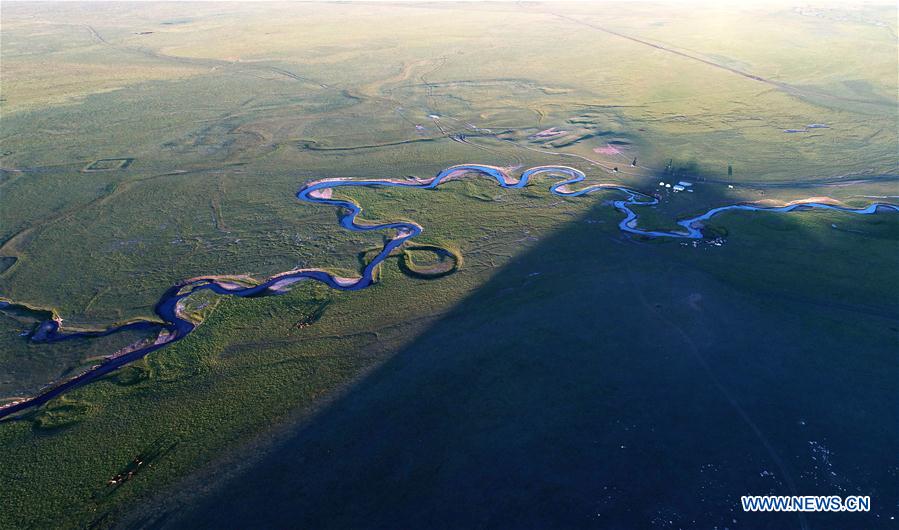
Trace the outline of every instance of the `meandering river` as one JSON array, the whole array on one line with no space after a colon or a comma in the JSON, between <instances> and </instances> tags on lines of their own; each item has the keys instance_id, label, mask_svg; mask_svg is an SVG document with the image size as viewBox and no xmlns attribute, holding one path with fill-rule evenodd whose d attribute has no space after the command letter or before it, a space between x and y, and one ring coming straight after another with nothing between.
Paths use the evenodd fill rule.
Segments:
<instances>
[{"instance_id":1,"label":"meandering river","mask_svg":"<svg viewBox=\"0 0 899 530\"><path fill-rule=\"evenodd\" d=\"M783 213L805 209L829 209L853 214L870 215L882 211L899 211L899 205L875 202L863 208L850 208L828 200L804 200L776 206L740 203L711 209L699 216L678 221L679 229L670 231L646 230L638 227L638 214L631 208L635 206L649 206L659 203L655 197L619 185L597 184L574 190L570 187L584 180L586 175L579 170L565 166L541 166L527 169L514 178L508 169L489 165L467 164L448 167L432 178L380 179L355 179L333 178L308 182L295 195L301 201L337 207L344 212L339 219L340 226L355 231L394 230L395 234L365 266L358 278L344 278L320 269L297 269L276 274L257 284L249 285L232 277L210 276L192 278L178 283L164 292L154 310L162 322L141 320L99 331L65 331L58 320L44 321L30 336L31 341L52 342L74 338L103 336L129 329L144 328L160 329L155 341L131 347L105 358L102 362L74 376L53 384L34 396L0 406L0 420L30 407L39 406L68 391L96 380L123 366L184 338L195 329L197 324L182 314L184 299L201 290L210 290L218 294L245 297L267 296L286 293L291 284L304 280L318 281L334 289L349 291L364 289L372 284L375 268L406 241L420 234L423 228L412 222L394 222L378 224L360 224L357 220L363 208L353 202L332 198L332 189L352 186L432 189L449 180L460 178L464 175L477 174L494 178L502 188L523 188L536 176L547 176L559 178L549 189L553 194L566 197L577 197L601 190L619 191L625 197L612 202L613 207L625 214L618 226L624 232L650 237L696 239L702 239L702 223L723 212L731 210L760 211ZM16 304L0 300L0 309Z\"/></svg>"}]
</instances>

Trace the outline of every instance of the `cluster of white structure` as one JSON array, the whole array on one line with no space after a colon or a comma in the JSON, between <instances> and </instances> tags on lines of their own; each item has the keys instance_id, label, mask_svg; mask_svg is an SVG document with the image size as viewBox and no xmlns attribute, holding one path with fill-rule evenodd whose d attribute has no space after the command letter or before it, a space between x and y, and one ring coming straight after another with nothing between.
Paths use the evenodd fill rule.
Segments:
<instances>
[{"instance_id":1,"label":"cluster of white structure","mask_svg":"<svg viewBox=\"0 0 899 530\"><path fill-rule=\"evenodd\" d=\"M659 181L659 186L667 189L671 189L675 193L683 191L693 192L692 183L685 181L680 181L675 184L667 183L663 181Z\"/></svg>"}]
</instances>

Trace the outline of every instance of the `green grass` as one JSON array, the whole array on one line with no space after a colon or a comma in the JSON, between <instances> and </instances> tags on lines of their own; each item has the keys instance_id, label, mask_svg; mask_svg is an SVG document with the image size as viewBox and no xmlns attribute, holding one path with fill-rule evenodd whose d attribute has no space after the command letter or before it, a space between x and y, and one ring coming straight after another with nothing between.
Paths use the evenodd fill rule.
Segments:
<instances>
[{"instance_id":1,"label":"green grass","mask_svg":"<svg viewBox=\"0 0 899 530\"><path fill-rule=\"evenodd\" d=\"M464 259L460 251L451 248L437 245L419 244L415 245L409 245L403 250L401 264L403 271L420 278L430 278L434 279L454 273L462 267Z\"/></svg>"},{"instance_id":2,"label":"green grass","mask_svg":"<svg viewBox=\"0 0 899 530\"><path fill-rule=\"evenodd\" d=\"M5 3L2 38L3 118L0 183L0 296L57 312L68 326L95 328L151 315L161 293L183 279L206 274L249 274L258 278L298 267L322 267L352 275L385 235L342 230L333 209L299 202L294 195L303 182L317 178L430 176L448 166L465 162L510 166L564 164L583 169L591 182L614 182L661 196L659 206L638 208L642 228L674 228L676 220L733 202L829 195L859 206L867 195L894 195L895 181L875 177L895 173L896 109L876 102L896 95L895 8L866 7L815 18L793 11L716 9L685 14L669 6L610 8L585 4L506 6L299 4L276 13L269 5L193 5L189 17L175 4L144 4L125 10L107 6L46 6ZM567 200L548 194L549 179L511 192L483 179L448 183L437 190L381 189L336 190L363 206L366 221L412 220L424 227L424 233L379 269L379 284L361 293L339 293L304 283L287 296L239 301L202 293L189 298L188 312L202 326L187 339L0 428L0 484L5 492L0 527L112 525L126 507L183 479L222 464L278 425L305 418L408 345L509 266L469 310L479 319L559 296L577 296L567 272L578 259L596 269L596 311L613 312L625 301L604 297L601 284L623 285L633 272L656 290L674 289L662 280L674 268L704 275L701 284L754 296L796 301L814 321L832 322L834 309L892 318L897 285L883 264L895 263L896 216L864 218L818 212L789 215L727 213L712 220L710 229L728 240L723 247L631 238L616 229L621 216L604 202L621 197L616 191ZM40 317L4 312L0 318L0 398L27 395L147 335L133 333L43 346L20 338ZM792 93L560 18L558 13L797 87ZM106 483L141 455L152 455L152 463L112 489ZM668 194L658 181L695 181L693 193ZM862 180L849 187L825 186L822 180L845 175ZM532 135L555 126L566 134L544 142ZM595 152L612 141L624 149L620 157ZM541 257L516 270L516 259L533 251ZM827 123L831 128L784 134L812 123ZM562 230L578 247L550 240ZM866 341L889 340L879 326ZM476 147L451 140L461 134Z\"/></svg>"}]
</instances>

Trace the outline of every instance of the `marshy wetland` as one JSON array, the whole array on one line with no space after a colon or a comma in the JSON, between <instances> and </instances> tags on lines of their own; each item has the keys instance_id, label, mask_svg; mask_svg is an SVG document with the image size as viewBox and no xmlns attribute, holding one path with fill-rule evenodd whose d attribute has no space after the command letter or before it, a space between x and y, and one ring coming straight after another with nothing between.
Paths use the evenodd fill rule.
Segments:
<instances>
[{"instance_id":1,"label":"marshy wetland","mask_svg":"<svg viewBox=\"0 0 899 530\"><path fill-rule=\"evenodd\" d=\"M669 4L554 3L58 4L3 2L0 161L0 373L1 527L418 527L887 527L896 510L898 460L896 333L899 328L895 6L846 8L714 7L688 11ZM872 495L872 511L864 514L745 514L738 497L748 494Z\"/></svg>"}]
</instances>

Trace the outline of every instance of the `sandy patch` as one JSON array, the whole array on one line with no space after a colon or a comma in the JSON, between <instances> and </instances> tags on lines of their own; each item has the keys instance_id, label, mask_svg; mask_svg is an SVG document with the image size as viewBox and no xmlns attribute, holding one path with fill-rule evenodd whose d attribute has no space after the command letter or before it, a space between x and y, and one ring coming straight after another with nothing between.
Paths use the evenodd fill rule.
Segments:
<instances>
[{"instance_id":1,"label":"sandy patch","mask_svg":"<svg viewBox=\"0 0 899 530\"><path fill-rule=\"evenodd\" d=\"M348 287L358 282L362 278L352 278L338 277L334 277L334 281L339 285L343 287Z\"/></svg>"},{"instance_id":2,"label":"sandy patch","mask_svg":"<svg viewBox=\"0 0 899 530\"><path fill-rule=\"evenodd\" d=\"M311 191L309 194L310 197L320 199L329 199L332 197L333 189L331 188L321 188Z\"/></svg>"},{"instance_id":3,"label":"sandy patch","mask_svg":"<svg viewBox=\"0 0 899 530\"><path fill-rule=\"evenodd\" d=\"M773 199L764 199L753 203L761 206L776 207L781 207L799 205L812 203L825 204L836 206L846 207L845 203L830 197L822 196L818 196L786 202Z\"/></svg>"},{"instance_id":4,"label":"sandy patch","mask_svg":"<svg viewBox=\"0 0 899 530\"><path fill-rule=\"evenodd\" d=\"M561 130L557 130L556 127L554 127L541 131L537 133L532 136L534 138L549 138L561 135L567 134L567 131Z\"/></svg>"}]
</instances>

